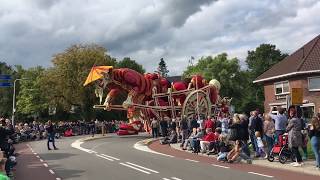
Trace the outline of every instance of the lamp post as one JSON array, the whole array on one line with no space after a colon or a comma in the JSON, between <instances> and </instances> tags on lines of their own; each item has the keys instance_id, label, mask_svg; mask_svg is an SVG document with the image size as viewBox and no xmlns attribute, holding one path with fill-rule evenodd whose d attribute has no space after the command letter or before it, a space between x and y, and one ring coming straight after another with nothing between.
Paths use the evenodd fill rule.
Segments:
<instances>
[{"instance_id":1,"label":"lamp post","mask_svg":"<svg viewBox=\"0 0 320 180\"><path fill-rule=\"evenodd\" d=\"M28 80L27 78L23 78L19 79L15 79L14 84L13 98L13 102L12 115L12 124L14 128L15 113L16 110L15 106L15 102L16 90L15 86L16 88L16 83L17 81Z\"/></svg>"}]
</instances>

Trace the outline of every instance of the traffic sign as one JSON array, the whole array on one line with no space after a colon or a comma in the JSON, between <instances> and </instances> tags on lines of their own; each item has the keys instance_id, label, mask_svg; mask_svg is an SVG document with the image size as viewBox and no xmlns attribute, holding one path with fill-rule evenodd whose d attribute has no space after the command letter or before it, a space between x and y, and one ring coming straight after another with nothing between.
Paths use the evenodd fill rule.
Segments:
<instances>
[{"instance_id":1,"label":"traffic sign","mask_svg":"<svg viewBox=\"0 0 320 180\"><path fill-rule=\"evenodd\" d=\"M299 105L303 104L303 89L301 88L292 88L292 96L291 94L292 105Z\"/></svg>"},{"instance_id":2,"label":"traffic sign","mask_svg":"<svg viewBox=\"0 0 320 180\"><path fill-rule=\"evenodd\" d=\"M12 79L11 75L0 75L0 80L11 80Z\"/></svg>"},{"instance_id":3,"label":"traffic sign","mask_svg":"<svg viewBox=\"0 0 320 180\"><path fill-rule=\"evenodd\" d=\"M12 85L12 83L8 82L0 82L0 87L11 87Z\"/></svg>"}]
</instances>

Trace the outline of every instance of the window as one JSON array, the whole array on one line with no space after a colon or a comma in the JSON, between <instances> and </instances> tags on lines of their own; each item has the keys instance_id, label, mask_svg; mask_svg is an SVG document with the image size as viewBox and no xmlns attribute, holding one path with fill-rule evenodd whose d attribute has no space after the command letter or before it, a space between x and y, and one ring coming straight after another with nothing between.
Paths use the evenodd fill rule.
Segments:
<instances>
[{"instance_id":1,"label":"window","mask_svg":"<svg viewBox=\"0 0 320 180\"><path fill-rule=\"evenodd\" d=\"M285 82L279 82L274 84L275 88L275 95L289 94L289 88L290 90L289 86L289 82L287 81L283 81Z\"/></svg>"},{"instance_id":2,"label":"window","mask_svg":"<svg viewBox=\"0 0 320 180\"><path fill-rule=\"evenodd\" d=\"M320 77L309 77L308 79L309 87L309 91L320 91Z\"/></svg>"}]
</instances>

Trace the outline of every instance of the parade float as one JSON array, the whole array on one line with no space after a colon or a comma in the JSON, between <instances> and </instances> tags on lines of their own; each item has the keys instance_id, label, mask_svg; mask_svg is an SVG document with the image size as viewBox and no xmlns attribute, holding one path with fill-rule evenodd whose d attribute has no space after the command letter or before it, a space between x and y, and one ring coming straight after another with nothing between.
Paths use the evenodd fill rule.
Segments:
<instances>
[{"instance_id":1,"label":"parade float","mask_svg":"<svg viewBox=\"0 0 320 180\"><path fill-rule=\"evenodd\" d=\"M152 118L160 119L163 117L175 118L182 117L189 119L194 118L195 114L199 118L204 118L208 116L218 116L221 111L228 112L231 99L227 98L222 98L219 96L220 84L217 80L213 79L208 82L200 75L195 75L190 78L190 81L170 82L165 78L155 73L140 74L134 70L126 68L122 68L116 69L111 66L93 66L83 86L94 83L96 87L95 92L96 96L100 99L100 104L93 107L97 109L112 110L122 110L127 111L127 116L129 123L120 125L120 129L117 135L125 135L138 134L143 128L148 126ZM115 100L120 93L127 93L126 100L121 104L114 104ZM105 91L107 94L103 103L102 103ZM148 132L150 128L145 128Z\"/></svg>"}]
</instances>

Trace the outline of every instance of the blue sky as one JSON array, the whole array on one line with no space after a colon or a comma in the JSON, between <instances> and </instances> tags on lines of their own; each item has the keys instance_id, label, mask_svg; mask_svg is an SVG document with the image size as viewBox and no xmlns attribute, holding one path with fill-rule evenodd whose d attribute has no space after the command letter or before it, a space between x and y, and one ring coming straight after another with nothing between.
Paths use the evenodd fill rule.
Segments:
<instances>
[{"instance_id":1,"label":"blue sky","mask_svg":"<svg viewBox=\"0 0 320 180\"><path fill-rule=\"evenodd\" d=\"M214 55L224 52L228 53L231 57L238 57L243 63L248 51L253 49L262 43L273 43L284 52L291 53L320 33L320 0L222 0L218 1L208 0L79 0L0 0L0 60L12 65L21 64L25 67L30 67L38 65L45 66L51 66L52 55L61 52L72 44L81 43L97 43L107 48L110 54L118 59L129 56L145 66L148 71L154 71L160 58L163 57L167 62L171 75L180 74L187 65L189 59L192 55L197 59L203 56Z\"/></svg>"}]
</instances>

